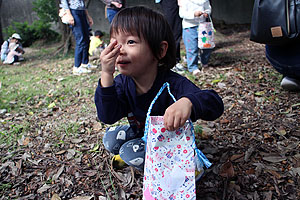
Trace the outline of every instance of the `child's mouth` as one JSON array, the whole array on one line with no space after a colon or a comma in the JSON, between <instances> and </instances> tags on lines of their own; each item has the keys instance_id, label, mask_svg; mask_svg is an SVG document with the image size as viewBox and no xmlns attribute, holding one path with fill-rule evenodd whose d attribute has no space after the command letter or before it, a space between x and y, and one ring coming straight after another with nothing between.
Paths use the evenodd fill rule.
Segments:
<instances>
[{"instance_id":1,"label":"child's mouth","mask_svg":"<svg viewBox=\"0 0 300 200\"><path fill-rule=\"evenodd\" d=\"M120 61L116 64L122 65L126 65L130 63L129 61Z\"/></svg>"}]
</instances>

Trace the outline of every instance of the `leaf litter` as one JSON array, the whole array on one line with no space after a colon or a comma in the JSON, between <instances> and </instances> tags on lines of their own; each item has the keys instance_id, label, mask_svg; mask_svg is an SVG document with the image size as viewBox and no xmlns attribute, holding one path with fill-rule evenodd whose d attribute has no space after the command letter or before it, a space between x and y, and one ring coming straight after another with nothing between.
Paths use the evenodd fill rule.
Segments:
<instances>
[{"instance_id":1,"label":"leaf litter","mask_svg":"<svg viewBox=\"0 0 300 200\"><path fill-rule=\"evenodd\" d=\"M219 119L213 122L197 121L194 125L202 127L197 134L197 146L203 151L213 164L212 168L207 169L203 177L197 184L197 199L212 200L247 200L297 199L300 195L300 110L300 94L282 90L279 85L281 77L270 65L264 56L264 46L249 41L249 27L240 26L228 27L219 26L217 30L216 47L211 57L210 67L203 69L202 75L192 80L203 89L215 89L223 99L225 107L225 112ZM1 143L0 186L0 199L49 199L53 200L68 199L76 200L125 199L142 199L142 187L143 173L127 166L120 169L114 169L111 163L112 155L105 150L101 140L103 133L108 126L103 124L96 119L96 112L93 101L93 93L89 98L83 97L81 87L89 87L93 92L99 77L95 76L95 82L91 85L82 78L82 84L75 87L78 96L66 96L70 103L61 107L55 100L46 105L45 97L36 96L36 105L23 105L24 112L17 113L1 108L0 115L1 122L11 122L0 124L0 132L10 129L12 124L18 124L26 119L30 124L24 135L17 140L17 147L12 149L9 144ZM61 70L64 65L72 66L72 59L60 60L56 70L54 63L47 57L43 60L27 60L52 73L60 69L61 75L57 78L53 77L50 81L64 82L70 74L70 69ZM28 49L27 56L35 53L36 49ZM49 90L49 96L55 96L55 90ZM47 107L39 112L32 109L41 107ZM47 84L42 79L40 84ZM60 127L60 132L54 132ZM11 104L17 104L13 100Z\"/></svg>"}]
</instances>

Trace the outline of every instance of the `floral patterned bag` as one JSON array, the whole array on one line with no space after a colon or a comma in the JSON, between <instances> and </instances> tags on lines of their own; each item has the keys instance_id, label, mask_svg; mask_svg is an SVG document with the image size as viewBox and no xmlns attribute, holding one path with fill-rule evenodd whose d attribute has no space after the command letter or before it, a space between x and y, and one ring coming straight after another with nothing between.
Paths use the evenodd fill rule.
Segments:
<instances>
[{"instance_id":1,"label":"floral patterned bag","mask_svg":"<svg viewBox=\"0 0 300 200\"><path fill-rule=\"evenodd\" d=\"M169 131L164 128L163 116L150 116L151 110L156 100L163 90L167 87L168 91L172 98L176 101L174 97L170 92L169 84L165 83L160 90L152 102L148 110L145 128L145 133L143 138L146 143L146 151L144 172L143 193L143 200L186 199L196 199L195 184L195 169L203 173L204 163L208 168L211 164L203 154L196 147L193 126L190 120L187 121L184 126L175 131Z\"/></svg>"}]
</instances>

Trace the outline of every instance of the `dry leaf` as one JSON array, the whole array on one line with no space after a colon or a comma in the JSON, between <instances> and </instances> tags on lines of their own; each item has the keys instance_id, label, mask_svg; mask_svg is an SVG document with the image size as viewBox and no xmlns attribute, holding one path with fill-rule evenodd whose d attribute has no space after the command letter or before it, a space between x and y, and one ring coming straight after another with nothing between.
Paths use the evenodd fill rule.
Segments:
<instances>
[{"instance_id":1,"label":"dry leaf","mask_svg":"<svg viewBox=\"0 0 300 200\"><path fill-rule=\"evenodd\" d=\"M280 156L267 156L269 157L264 157L261 159L268 161L269 162L276 163L281 162L287 159Z\"/></svg>"},{"instance_id":2,"label":"dry leaf","mask_svg":"<svg viewBox=\"0 0 300 200\"><path fill-rule=\"evenodd\" d=\"M58 194L55 193L55 195L54 193L51 199L52 200L61 200L61 199Z\"/></svg>"},{"instance_id":3,"label":"dry leaf","mask_svg":"<svg viewBox=\"0 0 300 200\"><path fill-rule=\"evenodd\" d=\"M229 161L228 161L222 165L220 169L219 174L220 176L229 178L234 177L235 174L234 171L232 163Z\"/></svg>"}]
</instances>

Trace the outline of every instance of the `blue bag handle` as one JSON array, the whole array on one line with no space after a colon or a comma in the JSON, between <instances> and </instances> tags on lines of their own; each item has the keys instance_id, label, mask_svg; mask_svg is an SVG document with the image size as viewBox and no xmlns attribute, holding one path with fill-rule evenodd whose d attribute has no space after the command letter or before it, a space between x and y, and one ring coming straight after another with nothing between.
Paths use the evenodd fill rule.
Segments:
<instances>
[{"instance_id":1,"label":"blue bag handle","mask_svg":"<svg viewBox=\"0 0 300 200\"><path fill-rule=\"evenodd\" d=\"M145 143L146 144L147 142L147 135L149 128L149 121L151 112L154 104L165 88L167 88L169 94L175 102L177 101L173 94L172 94L170 90L170 86L168 82L165 82L158 92L155 97L152 101L149 107L147 112L145 126L144 135L142 138L142 139ZM193 142L192 146L196 153L196 154L201 162L201 164L203 164L207 167L205 168L209 168L212 164L206 157L197 147L195 141L195 137L193 124L191 120L189 118L189 123L191 126L192 131L193 135ZM145 149L147 146L147 145L145 145Z\"/></svg>"}]
</instances>

